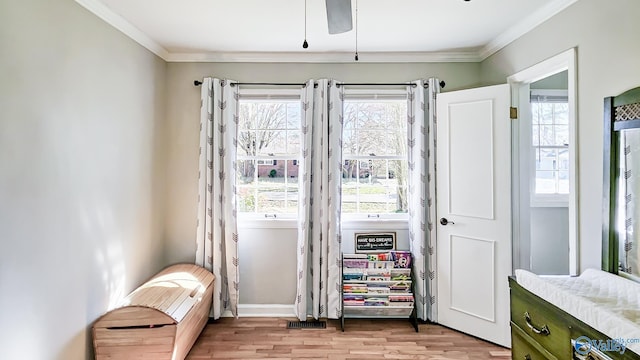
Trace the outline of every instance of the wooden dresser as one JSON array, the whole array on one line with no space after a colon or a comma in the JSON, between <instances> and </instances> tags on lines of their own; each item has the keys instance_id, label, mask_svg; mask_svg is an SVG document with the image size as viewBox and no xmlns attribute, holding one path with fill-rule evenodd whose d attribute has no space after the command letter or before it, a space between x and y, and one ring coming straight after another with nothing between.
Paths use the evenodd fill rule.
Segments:
<instances>
[{"instance_id":1,"label":"wooden dresser","mask_svg":"<svg viewBox=\"0 0 640 360\"><path fill-rule=\"evenodd\" d=\"M627 349L623 354L616 352L608 351L597 354L594 348L586 355L588 348L577 346L581 351L576 351L576 346L572 343L572 339L580 341L581 339L608 340L607 336L594 329L557 307L530 292L518 284L513 276L509 280L510 287L512 354L513 360L535 360L540 359L563 360L568 359L591 360L640 360L640 356Z\"/></svg>"}]
</instances>

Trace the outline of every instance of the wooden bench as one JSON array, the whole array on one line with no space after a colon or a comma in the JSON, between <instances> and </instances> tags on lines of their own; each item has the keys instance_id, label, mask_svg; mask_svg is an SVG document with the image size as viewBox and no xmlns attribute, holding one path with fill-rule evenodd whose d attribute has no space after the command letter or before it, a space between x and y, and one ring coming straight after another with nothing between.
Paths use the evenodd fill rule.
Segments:
<instances>
[{"instance_id":1,"label":"wooden bench","mask_svg":"<svg viewBox=\"0 0 640 360\"><path fill-rule=\"evenodd\" d=\"M207 322L212 300L214 275L200 266L189 264L178 264L166 268L135 290L123 300L122 306L108 312L99 318L93 325L93 341L96 360L119 359L154 359L183 360L188 353Z\"/></svg>"}]
</instances>

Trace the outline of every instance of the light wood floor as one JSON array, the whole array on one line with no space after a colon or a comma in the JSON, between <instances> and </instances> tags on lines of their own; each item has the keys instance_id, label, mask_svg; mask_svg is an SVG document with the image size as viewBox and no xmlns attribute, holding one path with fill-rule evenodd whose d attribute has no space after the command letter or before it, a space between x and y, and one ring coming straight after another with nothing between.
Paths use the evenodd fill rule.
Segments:
<instances>
[{"instance_id":1,"label":"light wood floor","mask_svg":"<svg viewBox=\"0 0 640 360\"><path fill-rule=\"evenodd\" d=\"M510 350L501 347L438 325L428 324L419 325L420 332L416 333L408 320L376 320L348 319L345 324L345 332L341 332L339 321L328 320L326 329L286 329L287 319L269 318L223 318L213 323L208 324L189 354L187 360L218 359L297 359L308 358L341 360L354 359L435 359L502 360L511 359Z\"/></svg>"}]
</instances>

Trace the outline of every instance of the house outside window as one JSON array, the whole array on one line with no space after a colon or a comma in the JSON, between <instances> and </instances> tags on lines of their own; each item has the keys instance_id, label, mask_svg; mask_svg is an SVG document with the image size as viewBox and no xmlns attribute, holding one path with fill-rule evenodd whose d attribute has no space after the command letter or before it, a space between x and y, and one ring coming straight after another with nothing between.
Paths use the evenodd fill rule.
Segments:
<instances>
[{"instance_id":1,"label":"house outside window","mask_svg":"<svg viewBox=\"0 0 640 360\"><path fill-rule=\"evenodd\" d=\"M301 130L301 107L299 90L292 91L279 89L272 90L241 90L239 102L239 129L237 149L238 153L238 176L237 207L241 215L258 218L295 218L298 210L298 162L300 158Z\"/></svg>"},{"instance_id":2,"label":"house outside window","mask_svg":"<svg viewBox=\"0 0 640 360\"><path fill-rule=\"evenodd\" d=\"M532 139L532 155L535 161L531 171L532 179L532 205L539 206L568 204L569 188L569 150L568 99L566 90L531 90L531 99L532 125L531 129Z\"/></svg>"},{"instance_id":3,"label":"house outside window","mask_svg":"<svg viewBox=\"0 0 640 360\"><path fill-rule=\"evenodd\" d=\"M345 219L372 218L407 218L407 205L408 163L407 158L407 102L406 91L354 91L345 91L344 110L342 187L342 214Z\"/></svg>"}]
</instances>

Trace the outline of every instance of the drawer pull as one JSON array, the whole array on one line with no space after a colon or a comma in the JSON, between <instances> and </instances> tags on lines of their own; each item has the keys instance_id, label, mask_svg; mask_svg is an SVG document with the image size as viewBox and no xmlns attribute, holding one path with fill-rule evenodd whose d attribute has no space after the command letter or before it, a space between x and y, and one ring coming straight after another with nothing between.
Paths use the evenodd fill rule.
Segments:
<instances>
[{"instance_id":1,"label":"drawer pull","mask_svg":"<svg viewBox=\"0 0 640 360\"><path fill-rule=\"evenodd\" d=\"M532 357L528 354L527 353L524 357L525 360L532 360Z\"/></svg>"},{"instance_id":2,"label":"drawer pull","mask_svg":"<svg viewBox=\"0 0 640 360\"><path fill-rule=\"evenodd\" d=\"M531 318L528 312L524 312L524 316L526 323L530 330L537 334L541 335L546 336L550 335L550 331L547 325L543 325L541 329L536 328L532 323Z\"/></svg>"}]
</instances>

